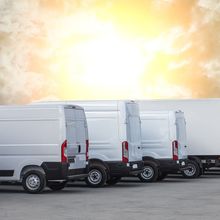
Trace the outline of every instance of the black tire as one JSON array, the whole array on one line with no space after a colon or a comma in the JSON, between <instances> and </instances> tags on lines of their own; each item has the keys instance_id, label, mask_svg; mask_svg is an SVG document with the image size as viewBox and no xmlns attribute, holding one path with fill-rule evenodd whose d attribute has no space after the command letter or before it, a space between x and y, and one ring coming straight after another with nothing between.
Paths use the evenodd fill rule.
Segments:
<instances>
[{"instance_id":1,"label":"black tire","mask_svg":"<svg viewBox=\"0 0 220 220\"><path fill-rule=\"evenodd\" d=\"M105 182L109 185L114 185L118 183L121 179L121 177L110 177L110 179L109 179Z\"/></svg>"},{"instance_id":2,"label":"black tire","mask_svg":"<svg viewBox=\"0 0 220 220\"><path fill-rule=\"evenodd\" d=\"M163 172L159 172L159 174L157 180L158 181L162 181L163 179L167 177L167 173Z\"/></svg>"},{"instance_id":3,"label":"black tire","mask_svg":"<svg viewBox=\"0 0 220 220\"><path fill-rule=\"evenodd\" d=\"M102 164L96 164L92 165L89 169L89 173L87 178L86 176L85 182L86 182L88 186L93 187L103 187L105 184L107 180L107 176L106 169Z\"/></svg>"},{"instance_id":4,"label":"black tire","mask_svg":"<svg viewBox=\"0 0 220 220\"><path fill-rule=\"evenodd\" d=\"M31 170L25 173L22 179L22 185L26 192L33 194L36 194L42 192L45 187L46 183L46 178L44 172L39 169L40 170Z\"/></svg>"},{"instance_id":5,"label":"black tire","mask_svg":"<svg viewBox=\"0 0 220 220\"><path fill-rule=\"evenodd\" d=\"M48 186L51 190L56 191L62 190L66 185L67 181L60 182L48 181L47 184L47 188Z\"/></svg>"},{"instance_id":6,"label":"black tire","mask_svg":"<svg viewBox=\"0 0 220 220\"><path fill-rule=\"evenodd\" d=\"M149 162L150 163L145 163L144 168L142 172L138 174L138 178L139 178L141 182L155 182L158 178L159 173L158 168L156 164L152 162L151 163Z\"/></svg>"},{"instance_id":7,"label":"black tire","mask_svg":"<svg viewBox=\"0 0 220 220\"><path fill-rule=\"evenodd\" d=\"M186 178L195 178L199 177L200 173L200 169L199 164L195 161L190 160L192 161L188 162L188 166L189 168L185 170L182 171L182 175Z\"/></svg>"}]
</instances>

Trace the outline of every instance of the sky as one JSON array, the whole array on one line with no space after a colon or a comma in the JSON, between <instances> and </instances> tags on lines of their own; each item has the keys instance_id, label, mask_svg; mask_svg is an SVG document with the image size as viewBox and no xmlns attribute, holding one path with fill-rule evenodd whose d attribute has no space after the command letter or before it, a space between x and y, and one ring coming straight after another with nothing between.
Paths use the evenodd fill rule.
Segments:
<instances>
[{"instance_id":1,"label":"sky","mask_svg":"<svg viewBox=\"0 0 220 220\"><path fill-rule=\"evenodd\" d=\"M211 98L220 97L220 1L216 0L64 0L0 0L0 104L20 104L27 103L37 100L61 99L141 99L158 98L162 99L173 98Z\"/></svg>"}]
</instances>

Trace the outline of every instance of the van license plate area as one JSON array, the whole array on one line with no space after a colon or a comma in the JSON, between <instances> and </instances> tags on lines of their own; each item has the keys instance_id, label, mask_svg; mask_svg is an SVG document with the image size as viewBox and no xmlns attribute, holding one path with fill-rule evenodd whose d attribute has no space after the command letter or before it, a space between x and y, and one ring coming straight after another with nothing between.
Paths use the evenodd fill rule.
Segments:
<instances>
[{"instance_id":1,"label":"van license plate area","mask_svg":"<svg viewBox=\"0 0 220 220\"><path fill-rule=\"evenodd\" d=\"M205 164L206 163L213 163L213 165L216 161L213 159L206 159L208 160L203 159L203 160L200 161Z\"/></svg>"},{"instance_id":2,"label":"van license plate area","mask_svg":"<svg viewBox=\"0 0 220 220\"><path fill-rule=\"evenodd\" d=\"M73 163L75 162L75 156L71 157L68 157L68 162Z\"/></svg>"}]
</instances>

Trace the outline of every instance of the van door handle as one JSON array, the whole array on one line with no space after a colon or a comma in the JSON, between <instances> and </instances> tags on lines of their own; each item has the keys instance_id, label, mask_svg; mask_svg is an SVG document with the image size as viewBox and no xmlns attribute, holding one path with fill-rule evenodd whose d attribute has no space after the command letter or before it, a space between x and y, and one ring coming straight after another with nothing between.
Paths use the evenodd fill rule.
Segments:
<instances>
[{"instance_id":1,"label":"van door handle","mask_svg":"<svg viewBox=\"0 0 220 220\"><path fill-rule=\"evenodd\" d=\"M140 145L138 148L139 149L141 149Z\"/></svg>"},{"instance_id":2,"label":"van door handle","mask_svg":"<svg viewBox=\"0 0 220 220\"><path fill-rule=\"evenodd\" d=\"M82 152L81 151L81 145L78 145L78 153Z\"/></svg>"}]
</instances>

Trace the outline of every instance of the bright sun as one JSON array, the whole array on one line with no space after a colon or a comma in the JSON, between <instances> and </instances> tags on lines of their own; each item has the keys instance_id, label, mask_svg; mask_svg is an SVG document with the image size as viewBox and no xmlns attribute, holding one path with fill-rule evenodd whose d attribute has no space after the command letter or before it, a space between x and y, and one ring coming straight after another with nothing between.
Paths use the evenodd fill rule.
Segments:
<instances>
[{"instance_id":1,"label":"bright sun","mask_svg":"<svg viewBox=\"0 0 220 220\"><path fill-rule=\"evenodd\" d=\"M60 75L60 82L66 82L70 86L63 85L62 93L62 97L68 98L87 99L127 99L143 98L145 94L143 91L151 92L151 96L157 96L153 94L155 90L150 89L146 90L143 86L141 82L146 74L147 65L151 62L155 54L163 48L165 44L163 39L153 39L152 41L144 39L128 37L116 30L113 25L105 25L104 29L100 28L97 32L93 31L99 23L97 20L90 24L89 30L88 27L80 27L86 29L86 37L78 40L65 43L59 48L59 58L60 68L57 68L59 72L66 73ZM66 33L68 26L63 25L61 33ZM65 76L67 81L63 80ZM85 30L83 30L84 35Z\"/></svg>"}]
</instances>

